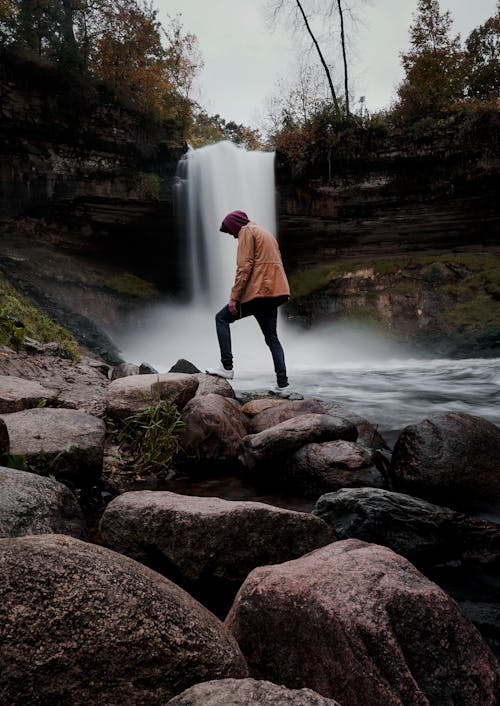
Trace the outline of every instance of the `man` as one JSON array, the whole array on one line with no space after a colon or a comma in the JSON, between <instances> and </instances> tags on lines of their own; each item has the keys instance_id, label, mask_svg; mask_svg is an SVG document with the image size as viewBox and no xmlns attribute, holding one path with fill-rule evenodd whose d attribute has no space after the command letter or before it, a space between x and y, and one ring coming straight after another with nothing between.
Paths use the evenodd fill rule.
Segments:
<instances>
[{"instance_id":1,"label":"man","mask_svg":"<svg viewBox=\"0 0 500 706\"><path fill-rule=\"evenodd\" d=\"M277 315L278 307L289 298L290 292L288 281L284 269L278 244L272 234L251 221L243 211L234 211L225 216L220 228L221 232L227 233L238 239L236 274L229 301L216 315L216 328L221 354L222 367L206 369L207 373L229 379L234 377L230 325L239 319L252 315L256 318L272 355L278 385L272 391L281 396L288 396L290 389L286 369L283 349L277 335Z\"/></svg>"}]
</instances>

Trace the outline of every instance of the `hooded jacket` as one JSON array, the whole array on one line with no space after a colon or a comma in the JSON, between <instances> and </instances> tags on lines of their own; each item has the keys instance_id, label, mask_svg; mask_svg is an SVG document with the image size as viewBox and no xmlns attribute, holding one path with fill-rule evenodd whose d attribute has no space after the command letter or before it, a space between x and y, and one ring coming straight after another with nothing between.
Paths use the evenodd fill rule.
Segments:
<instances>
[{"instance_id":1,"label":"hooded jacket","mask_svg":"<svg viewBox=\"0 0 500 706\"><path fill-rule=\"evenodd\" d=\"M284 269L278 244L273 235L253 222L249 222L238 231L237 267L235 279L230 298L241 304L248 302L256 298L280 298L284 301L290 296L290 289Z\"/></svg>"}]
</instances>

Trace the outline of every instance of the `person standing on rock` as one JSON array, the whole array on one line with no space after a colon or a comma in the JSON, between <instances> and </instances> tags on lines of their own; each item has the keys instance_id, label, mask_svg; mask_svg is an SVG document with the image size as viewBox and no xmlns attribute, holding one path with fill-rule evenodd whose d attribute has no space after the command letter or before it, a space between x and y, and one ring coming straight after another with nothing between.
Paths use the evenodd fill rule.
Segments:
<instances>
[{"instance_id":1,"label":"person standing on rock","mask_svg":"<svg viewBox=\"0 0 500 706\"><path fill-rule=\"evenodd\" d=\"M272 234L250 220L243 211L236 210L226 215L221 225L220 231L231 235L238 240L236 275L228 303L216 314L215 321L221 356L221 367L207 368L206 373L229 379L234 378L230 325L236 321L251 315L256 318L272 355L277 382L273 392L281 396L288 396L291 392L288 380L283 349L277 334L277 308L289 298L290 290L277 241Z\"/></svg>"}]
</instances>

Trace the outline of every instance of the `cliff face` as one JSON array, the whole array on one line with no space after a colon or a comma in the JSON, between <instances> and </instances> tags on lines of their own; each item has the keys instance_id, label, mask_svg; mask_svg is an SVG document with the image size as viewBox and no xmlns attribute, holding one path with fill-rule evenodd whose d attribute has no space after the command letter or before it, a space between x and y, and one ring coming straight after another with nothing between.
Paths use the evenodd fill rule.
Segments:
<instances>
[{"instance_id":1,"label":"cliff face","mask_svg":"<svg viewBox=\"0 0 500 706\"><path fill-rule=\"evenodd\" d=\"M173 191L177 164L184 148L172 126L155 124L139 113L120 104L104 87L67 76L52 68L24 62L8 54L1 54L0 59L0 219L4 231L20 233L41 243L46 242L118 262L126 266L132 263L135 270L160 281L175 282L176 258L174 231ZM157 265L162 258L151 258L149 249L154 247L163 257L162 269Z\"/></svg>"},{"instance_id":2,"label":"cliff face","mask_svg":"<svg viewBox=\"0 0 500 706\"><path fill-rule=\"evenodd\" d=\"M291 164L280 154L277 159L280 240L287 268L291 274L293 300L288 306L288 315L308 324L327 320L368 318L398 339L413 342L426 349L457 355L500 352L500 315L498 288L499 217L497 204L500 182L498 153L500 114L494 110L471 116L457 114L443 122L417 126L403 134L379 137L364 131L340 144L329 156L319 153L306 164Z\"/></svg>"}]
</instances>

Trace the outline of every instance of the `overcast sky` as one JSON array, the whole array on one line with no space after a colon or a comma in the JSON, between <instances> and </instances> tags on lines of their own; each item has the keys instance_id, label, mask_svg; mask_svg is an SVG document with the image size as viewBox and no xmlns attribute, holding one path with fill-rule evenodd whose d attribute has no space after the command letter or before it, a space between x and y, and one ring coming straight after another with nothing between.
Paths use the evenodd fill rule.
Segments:
<instances>
[{"instance_id":1,"label":"overcast sky","mask_svg":"<svg viewBox=\"0 0 500 706\"><path fill-rule=\"evenodd\" d=\"M225 119L256 126L262 118L266 101L275 91L276 82L295 72L298 39L281 24L273 31L266 20L265 0L156 0L154 4L160 11L160 18L165 24L169 15L180 14L184 28L197 35L205 66L198 80L197 99L211 113L218 113ZM395 90L402 77L400 53L408 48L409 28L418 0L368 0L364 3L357 1L358 15L363 21L356 29L350 51L352 82L356 101L363 95L370 111L388 107L395 94ZM496 0L440 0L441 11L449 10L454 21L453 31L464 39L473 28L481 24L496 12Z\"/></svg>"}]
</instances>

